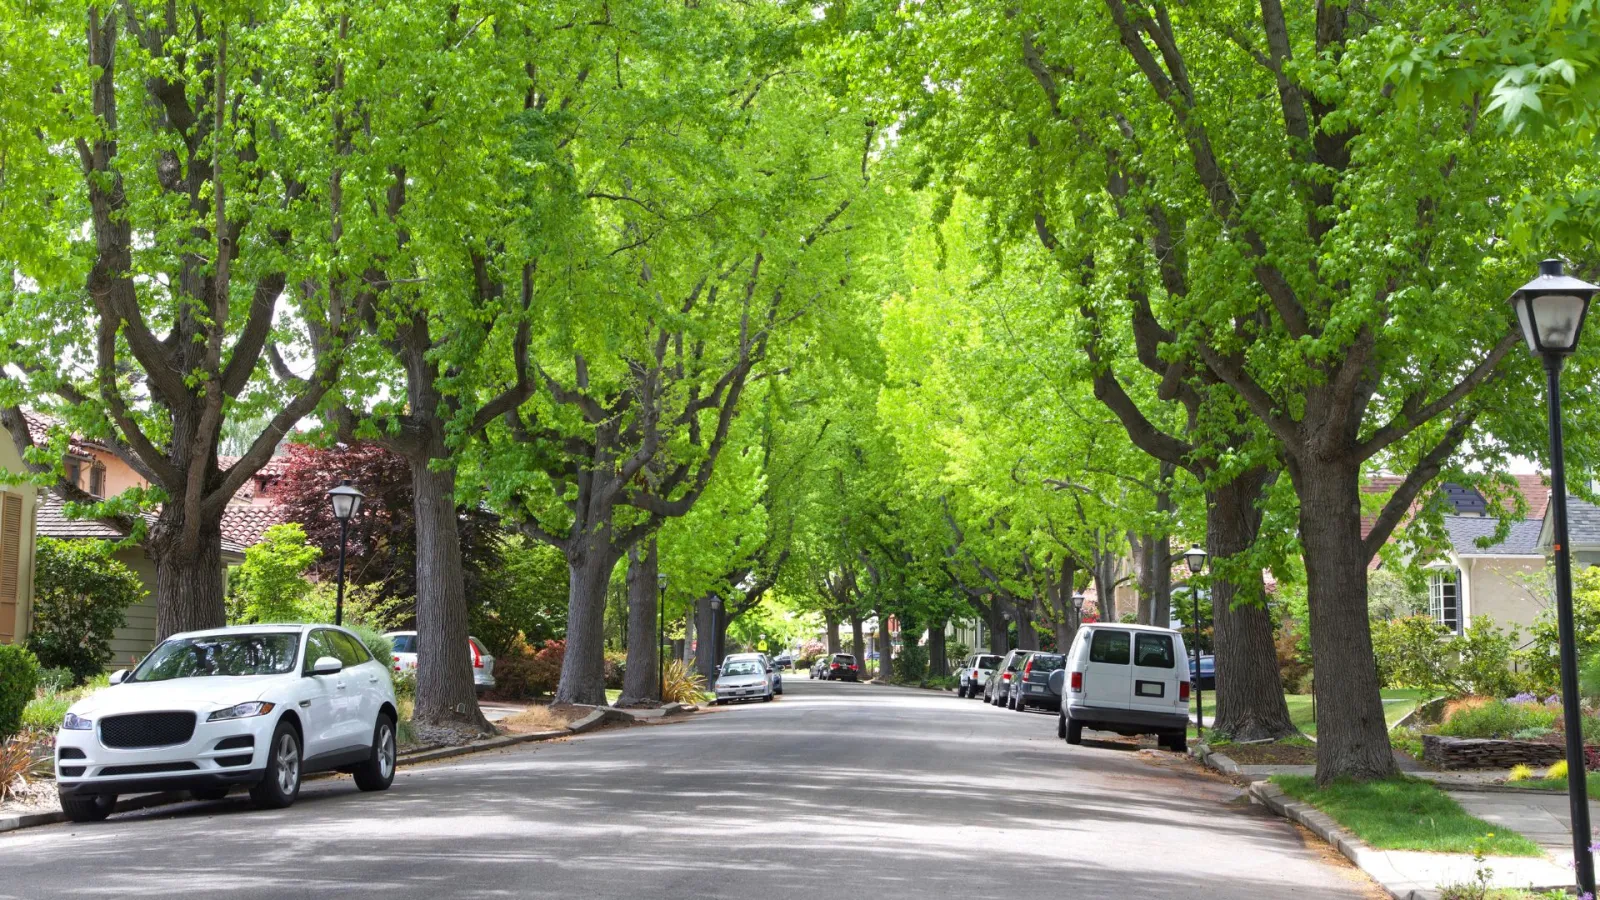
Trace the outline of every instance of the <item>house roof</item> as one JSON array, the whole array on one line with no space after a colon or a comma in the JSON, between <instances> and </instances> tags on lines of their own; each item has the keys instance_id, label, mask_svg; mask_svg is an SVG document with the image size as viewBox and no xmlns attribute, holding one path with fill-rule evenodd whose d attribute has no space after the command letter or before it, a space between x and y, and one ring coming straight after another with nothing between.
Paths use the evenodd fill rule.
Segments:
<instances>
[{"instance_id":1,"label":"house roof","mask_svg":"<svg viewBox=\"0 0 1600 900\"><path fill-rule=\"evenodd\" d=\"M1568 542L1571 549L1600 550L1600 507L1569 494L1567 498ZM1539 544L1542 552L1549 552L1552 544L1552 525L1547 507L1546 514L1540 523Z\"/></svg>"},{"instance_id":2,"label":"house roof","mask_svg":"<svg viewBox=\"0 0 1600 900\"><path fill-rule=\"evenodd\" d=\"M63 500L53 494L45 494L41 498L36 514L36 531L39 536L63 539L125 540L128 536L128 532L112 521L101 519L70 519L65 513ZM242 557L246 546L231 537L225 529L221 542L221 550L225 556ZM154 522L154 514L146 513L147 522Z\"/></svg>"},{"instance_id":3,"label":"house roof","mask_svg":"<svg viewBox=\"0 0 1600 900\"><path fill-rule=\"evenodd\" d=\"M288 458L280 455L271 457L257 472L254 477L272 477L281 476L286 471ZM218 455L218 462L219 470L228 471L238 463L241 457L225 455Z\"/></svg>"},{"instance_id":4,"label":"house roof","mask_svg":"<svg viewBox=\"0 0 1600 900\"><path fill-rule=\"evenodd\" d=\"M1528 506L1528 519L1540 519L1544 517L1550 494L1550 490L1544 474L1519 474L1513 476L1517 483L1518 489L1525 499Z\"/></svg>"},{"instance_id":5,"label":"house roof","mask_svg":"<svg viewBox=\"0 0 1600 900\"><path fill-rule=\"evenodd\" d=\"M285 522L280 506L259 506L231 505L224 511L221 526L224 540L230 540L243 547L250 547L260 542L262 535L267 528Z\"/></svg>"},{"instance_id":6,"label":"house roof","mask_svg":"<svg viewBox=\"0 0 1600 900\"><path fill-rule=\"evenodd\" d=\"M1485 547L1479 546L1479 539L1491 540L1497 530L1498 520L1492 517L1478 516L1445 516L1444 525L1456 555L1462 557L1542 556L1539 546L1539 537L1542 521L1533 519L1512 521L1507 539Z\"/></svg>"}]
</instances>

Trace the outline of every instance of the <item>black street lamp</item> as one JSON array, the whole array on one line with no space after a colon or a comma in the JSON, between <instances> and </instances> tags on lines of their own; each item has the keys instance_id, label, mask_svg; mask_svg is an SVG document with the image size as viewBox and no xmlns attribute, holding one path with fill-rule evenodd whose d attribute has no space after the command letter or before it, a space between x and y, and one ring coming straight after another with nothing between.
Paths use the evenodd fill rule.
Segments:
<instances>
[{"instance_id":1,"label":"black street lamp","mask_svg":"<svg viewBox=\"0 0 1600 900\"><path fill-rule=\"evenodd\" d=\"M712 632L709 636L713 670L720 668L721 658L721 632L719 623L723 610L723 601L721 597L714 595L711 599L711 606L712 614L711 618Z\"/></svg>"},{"instance_id":2,"label":"black street lamp","mask_svg":"<svg viewBox=\"0 0 1600 900\"><path fill-rule=\"evenodd\" d=\"M668 576L664 574L658 574L658 640L657 644L658 660L658 700L664 703L664 669L665 655L663 651L664 637L664 595L668 582Z\"/></svg>"},{"instance_id":3,"label":"black street lamp","mask_svg":"<svg viewBox=\"0 0 1600 900\"><path fill-rule=\"evenodd\" d=\"M1197 737L1203 737L1203 718L1204 710L1201 671L1200 621L1199 588L1191 583L1190 588L1194 611L1193 621L1194 643L1194 667L1193 686L1196 698L1197 711L1196 716L1196 729ZM1184 555L1185 562L1192 575L1199 575L1204 569L1208 555L1206 551L1197 545L1193 545Z\"/></svg>"},{"instance_id":4,"label":"black street lamp","mask_svg":"<svg viewBox=\"0 0 1600 900\"><path fill-rule=\"evenodd\" d=\"M1542 359L1547 377L1548 421L1552 488L1550 507L1552 519L1559 644L1560 673L1574 860L1579 893L1592 895L1595 890L1595 870L1590 846L1591 836L1574 633L1561 409L1560 374L1565 357L1575 352L1590 302L1600 287L1563 274L1561 260L1547 259L1539 264L1540 275L1515 292L1510 298L1530 351Z\"/></svg>"},{"instance_id":5,"label":"black street lamp","mask_svg":"<svg viewBox=\"0 0 1600 900\"><path fill-rule=\"evenodd\" d=\"M349 522L360 510L364 496L348 479L343 479L338 486L328 491L335 518L340 522L340 548L339 557L336 608L336 625L342 625L342 607L344 594L345 580L346 547Z\"/></svg>"}]
</instances>

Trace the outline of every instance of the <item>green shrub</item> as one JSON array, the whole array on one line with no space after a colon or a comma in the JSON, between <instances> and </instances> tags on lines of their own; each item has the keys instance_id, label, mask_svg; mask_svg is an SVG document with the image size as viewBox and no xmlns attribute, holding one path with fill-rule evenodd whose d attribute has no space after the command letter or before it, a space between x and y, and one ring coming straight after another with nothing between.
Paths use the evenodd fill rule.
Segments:
<instances>
[{"instance_id":1,"label":"green shrub","mask_svg":"<svg viewBox=\"0 0 1600 900\"><path fill-rule=\"evenodd\" d=\"M1453 671L1455 664L1452 631L1427 616L1415 616L1374 623L1371 627L1371 639L1380 677L1385 687L1414 688L1433 695L1453 694L1458 691Z\"/></svg>"},{"instance_id":2,"label":"green shrub","mask_svg":"<svg viewBox=\"0 0 1600 900\"><path fill-rule=\"evenodd\" d=\"M954 676L933 676L926 679L924 686L932 688L943 689L952 689L958 687L958 678Z\"/></svg>"},{"instance_id":3,"label":"green shrub","mask_svg":"<svg viewBox=\"0 0 1600 900\"><path fill-rule=\"evenodd\" d=\"M51 693L36 698L28 703L23 712L21 722L22 726L28 729L53 732L60 724L73 699L65 694Z\"/></svg>"},{"instance_id":4,"label":"green shrub","mask_svg":"<svg viewBox=\"0 0 1600 900\"><path fill-rule=\"evenodd\" d=\"M116 629L123 626L125 609L141 600L146 592L138 575L111 556L111 546L105 542L42 538L38 541L35 559L34 623L26 643L43 667L70 669L75 683L101 671L110 654L110 643Z\"/></svg>"},{"instance_id":5,"label":"green shrub","mask_svg":"<svg viewBox=\"0 0 1600 900\"><path fill-rule=\"evenodd\" d=\"M391 665L393 654L392 640L374 629L363 625L348 625L347 628L357 636L376 659L387 667Z\"/></svg>"},{"instance_id":6,"label":"green shrub","mask_svg":"<svg viewBox=\"0 0 1600 900\"><path fill-rule=\"evenodd\" d=\"M920 684L927 677L928 667L928 654L926 648L919 645L912 645L908 643L901 650L898 656L894 658L891 671L892 682L903 684Z\"/></svg>"},{"instance_id":7,"label":"green shrub","mask_svg":"<svg viewBox=\"0 0 1600 900\"><path fill-rule=\"evenodd\" d=\"M1532 703L1519 703L1495 700L1476 706L1466 707L1455 712L1440 726L1439 733L1453 737L1511 739L1517 732L1535 728L1553 729L1559 717L1559 708Z\"/></svg>"},{"instance_id":8,"label":"green shrub","mask_svg":"<svg viewBox=\"0 0 1600 900\"><path fill-rule=\"evenodd\" d=\"M38 663L33 653L23 646L12 644L0 644L0 742L17 733L21 725L23 713L29 703L34 699L40 671Z\"/></svg>"},{"instance_id":9,"label":"green shrub","mask_svg":"<svg viewBox=\"0 0 1600 900\"><path fill-rule=\"evenodd\" d=\"M53 693L67 690L74 686L76 678L72 670L64 667L41 668L36 690Z\"/></svg>"},{"instance_id":10,"label":"green shrub","mask_svg":"<svg viewBox=\"0 0 1600 900\"><path fill-rule=\"evenodd\" d=\"M1513 626L1508 632L1500 631L1488 616L1474 616L1463 633L1451 643L1461 658L1455 672L1456 679L1469 694L1496 697L1508 697L1519 692L1521 678L1511 670L1516 647L1520 642L1520 631Z\"/></svg>"},{"instance_id":11,"label":"green shrub","mask_svg":"<svg viewBox=\"0 0 1600 900\"><path fill-rule=\"evenodd\" d=\"M260 542L246 550L244 563L229 573L227 604L228 620L233 623L318 621L330 621L332 617L324 607L333 599L331 593L324 598L304 573L321 557L321 550L308 544L303 526L293 523L269 527L263 534Z\"/></svg>"},{"instance_id":12,"label":"green shrub","mask_svg":"<svg viewBox=\"0 0 1600 900\"><path fill-rule=\"evenodd\" d=\"M620 690L623 686L626 664L626 652L608 651L604 655L604 680L606 689Z\"/></svg>"},{"instance_id":13,"label":"green shrub","mask_svg":"<svg viewBox=\"0 0 1600 900\"><path fill-rule=\"evenodd\" d=\"M503 543L501 564L485 574L481 602L470 605L469 622L472 633L484 641L498 660L520 635L525 642L537 646L544 640L560 636L564 632L568 600L568 567L561 551L544 544L514 536Z\"/></svg>"},{"instance_id":14,"label":"green shrub","mask_svg":"<svg viewBox=\"0 0 1600 900\"><path fill-rule=\"evenodd\" d=\"M393 685L397 700L404 699L414 699L416 695L417 685L415 670L407 670L392 677Z\"/></svg>"},{"instance_id":15,"label":"green shrub","mask_svg":"<svg viewBox=\"0 0 1600 900\"><path fill-rule=\"evenodd\" d=\"M1525 654L1531 683L1528 688L1543 695L1560 691L1559 665L1559 639L1554 604L1550 604L1536 619L1530 630L1531 639ZM1573 600L1574 634L1580 658L1592 658L1600 653L1600 568L1585 567L1573 570Z\"/></svg>"}]
</instances>

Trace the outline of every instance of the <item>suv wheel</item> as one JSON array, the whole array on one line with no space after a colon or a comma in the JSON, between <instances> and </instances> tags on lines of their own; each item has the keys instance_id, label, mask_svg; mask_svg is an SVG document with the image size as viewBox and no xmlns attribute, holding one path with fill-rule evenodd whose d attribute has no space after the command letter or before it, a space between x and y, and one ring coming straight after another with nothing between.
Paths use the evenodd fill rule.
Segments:
<instances>
[{"instance_id":1,"label":"suv wheel","mask_svg":"<svg viewBox=\"0 0 1600 900\"><path fill-rule=\"evenodd\" d=\"M295 730L286 722L280 721L269 744L266 769L263 780L249 790L251 797L257 807L263 809L281 809L289 806L296 800L300 787L302 764L301 744Z\"/></svg>"},{"instance_id":2,"label":"suv wheel","mask_svg":"<svg viewBox=\"0 0 1600 900\"><path fill-rule=\"evenodd\" d=\"M76 823L98 822L106 819L114 809L117 796L112 794L74 795L63 794L58 797L63 811L69 820Z\"/></svg>"},{"instance_id":3,"label":"suv wheel","mask_svg":"<svg viewBox=\"0 0 1600 900\"><path fill-rule=\"evenodd\" d=\"M384 791L392 784L396 767L396 739L394 721L386 714L380 714L375 726L373 743L369 757L355 768L352 774L357 787L363 791Z\"/></svg>"}]
</instances>

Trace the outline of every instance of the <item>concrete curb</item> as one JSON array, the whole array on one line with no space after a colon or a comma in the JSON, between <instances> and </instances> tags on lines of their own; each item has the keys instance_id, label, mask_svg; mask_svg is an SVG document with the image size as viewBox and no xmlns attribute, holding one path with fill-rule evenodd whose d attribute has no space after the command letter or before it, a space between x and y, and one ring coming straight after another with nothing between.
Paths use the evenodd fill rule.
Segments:
<instances>
[{"instance_id":1,"label":"concrete curb","mask_svg":"<svg viewBox=\"0 0 1600 900\"><path fill-rule=\"evenodd\" d=\"M468 755L528 743L555 739L588 732L610 721L637 721L644 718L659 718L689 714L699 710L698 705L673 703L659 709L646 711L655 715L640 717L609 707L596 707L581 719L569 725L565 729L497 737L460 746L430 748L396 757L397 767ZM190 795L184 791L134 795L117 801L114 814L188 801ZM64 813L57 811L0 815L0 833L68 821ZM315 780L335 774L330 772L307 775L305 780Z\"/></svg>"},{"instance_id":2,"label":"concrete curb","mask_svg":"<svg viewBox=\"0 0 1600 900\"><path fill-rule=\"evenodd\" d=\"M1237 777L1241 775L1239 766L1230 758L1223 754L1212 751L1209 745L1204 743L1197 743L1190 751L1190 755L1196 758L1205 766L1226 775Z\"/></svg>"}]
</instances>

